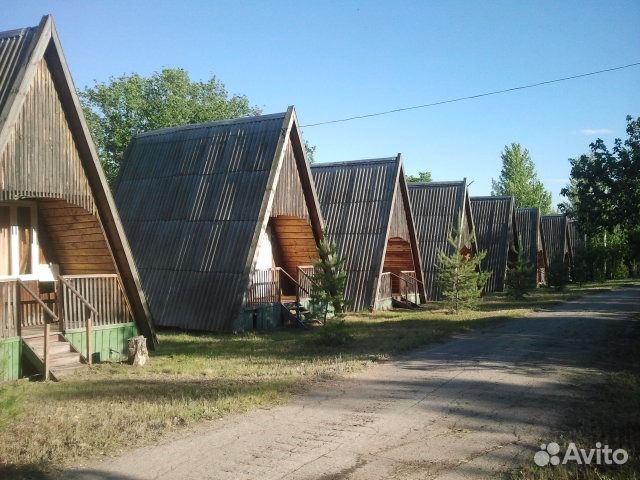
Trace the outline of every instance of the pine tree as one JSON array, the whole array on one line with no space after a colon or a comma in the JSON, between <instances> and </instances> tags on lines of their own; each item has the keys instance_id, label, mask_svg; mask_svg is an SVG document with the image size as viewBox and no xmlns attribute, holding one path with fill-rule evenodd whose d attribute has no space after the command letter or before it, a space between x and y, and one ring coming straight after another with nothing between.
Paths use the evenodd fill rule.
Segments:
<instances>
[{"instance_id":1,"label":"pine tree","mask_svg":"<svg viewBox=\"0 0 640 480\"><path fill-rule=\"evenodd\" d=\"M344 296L346 281L345 259L341 258L337 252L335 244L326 239L319 241L318 248L319 259L313 263L314 271L310 299L311 311L317 314L321 312L323 316L323 322L325 324L328 308L331 304L336 315L340 315L343 313L346 303Z\"/></svg>"},{"instance_id":2,"label":"pine tree","mask_svg":"<svg viewBox=\"0 0 640 480\"><path fill-rule=\"evenodd\" d=\"M516 142L506 147L501 155L502 163L502 170L498 180L492 180L492 195L514 196L517 208L536 207L540 208L542 214L547 214L551 212L552 200L551 193L545 190L544 184L538 179L535 167L528 150Z\"/></svg>"},{"instance_id":3,"label":"pine tree","mask_svg":"<svg viewBox=\"0 0 640 480\"><path fill-rule=\"evenodd\" d=\"M560 253L553 258L551 260L547 274L547 281L549 285L555 287L559 291L564 290L569 281L568 271L567 270L564 263L564 256Z\"/></svg>"},{"instance_id":4,"label":"pine tree","mask_svg":"<svg viewBox=\"0 0 640 480\"><path fill-rule=\"evenodd\" d=\"M442 250L437 251L437 283L441 289L445 307L451 312L457 313L464 309L473 309L478 306L482 290L492 272L480 272L480 264L486 255L486 251L478 252L473 258L460 252L453 234L448 240L453 252L449 254Z\"/></svg>"},{"instance_id":5,"label":"pine tree","mask_svg":"<svg viewBox=\"0 0 640 480\"><path fill-rule=\"evenodd\" d=\"M516 299L522 299L525 295L536 287L535 274L535 268L527 259L523 248L517 252L517 257L515 263L508 268L506 276L506 288L507 296Z\"/></svg>"}]
</instances>

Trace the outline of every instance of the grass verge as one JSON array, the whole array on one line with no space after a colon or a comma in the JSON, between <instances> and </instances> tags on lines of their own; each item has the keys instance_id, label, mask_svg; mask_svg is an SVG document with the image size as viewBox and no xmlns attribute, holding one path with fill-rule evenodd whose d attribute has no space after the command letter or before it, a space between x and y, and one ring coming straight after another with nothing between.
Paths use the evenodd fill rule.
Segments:
<instances>
[{"instance_id":1,"label":"grass verge","mask_svg":"<svg viewBox=\"0 0 640 480\"><path fill-rule=\"evenodd\" d=\"M597 441L615 450L621 447L627 451L629 459L625 465L579 465L573 462L565 465L538 467L532 466L521 467L507 474L510 480L640 480L640 355L640 315L634 330L627 338L619 339L618 348L612 352L608 362L608 369L576 380L581 385L581 389L591 393L579 402L569 416L564 427L556 435L561 446L560 459L567 449L569 442L575 443L578 448L588 451L596 447Z\"/></svg>"},{"instance_id":2,"label":"grass verge","mask_svg":"<svg viewBox=\"0 0 640 480\"><path fill-rule=\"evenodd\" d=\"M524 302L514 302L499 295L486 298L481 311L450 315L441 311L391 312L352 315L347 318L349 341L335 346L323 340L321 331L284 330L231 335L193 334L166 332L160 334L161 345L144 368L135 369L123 364L97 364L85 374L60 383L16 382L3 386L3 393L19 399L14 414L0 429L0 477L12 471L40 471L80 464L84 459L116 454L124 450L158 441L198 423L254 408L274 405L285 401L292 394L304 391L310 384L360 369L398 353L432 342L442 341L452 335L524 315L533 309L545 307L574 296L601 291L601 286L572 287L564 293L542 290L536 291Z\"/></svg>"}]
</instances>

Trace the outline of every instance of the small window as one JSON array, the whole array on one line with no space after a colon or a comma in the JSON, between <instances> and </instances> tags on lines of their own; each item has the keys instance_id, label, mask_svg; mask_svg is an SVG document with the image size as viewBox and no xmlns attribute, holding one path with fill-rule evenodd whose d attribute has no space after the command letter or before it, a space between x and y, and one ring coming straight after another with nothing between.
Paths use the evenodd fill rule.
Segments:
<instances>
[{"instance_id":1,"label":"small window","mask_svg":"<svg viewBox=\"0 0 640 480\"><path fill-rule=\"evenodd\" d=\"M39 251L37 241L37 224L36 207L34 203L21 201L13 204L0 204L0 276L9 277L26 276L35 274L35 267L39 261Z\"/></svg>"}]
</instances>

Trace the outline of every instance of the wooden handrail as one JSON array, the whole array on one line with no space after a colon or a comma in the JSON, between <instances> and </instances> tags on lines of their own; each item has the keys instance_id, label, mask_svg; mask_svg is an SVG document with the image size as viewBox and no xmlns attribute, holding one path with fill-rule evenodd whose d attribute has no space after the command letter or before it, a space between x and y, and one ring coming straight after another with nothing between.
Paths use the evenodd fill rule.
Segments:
<instances>
[{"instance_id":1,"label":"wooden handrail","mask_svg":"<svg viewBox=\"0 0 640 480\"><path fill-rule=\"evenodd\" d=\"M98 311L82 294L65 279L61 276L57 277L83 304L95 314L99 315Z\"/></svg>"},{"instance_id":2,"label":"wooden handrail","mask_svg":"<svg viewBox=\"0 0 640 480\"><path fill-rule=\"evenodd\" d=\"M85 328L86 328L86 360L88 365L92 365L92 326L93 320L90 313L93 312L96 316L100 316L98 310L76 289L66 280L61 276L57 277L84 305L86 309L90 311L90 312L87 316Z\"/></svg>"},{"instance_id":3,"label":"wooden handrail","mask_svg":"<svg viewBox=\"0 0 640 480\"><path fill-rule=\"evenodd\" d=\"M45 380L48 380L50 376L49 367L49 347L50 321L49 323L45 317L44 326L43 351L44 376ZM22 280L18 278L16 283L27 292L43 309L43 310L52 320L56 322L58 321L58 317Z\"/></svg>"},{"instance_id":4,"label":"wooden handrail","mask_svg":"<svg viewBox=\"0 0 640 480\"><path fill-rule=\"evenodd\" d=\"M58 317L38 296L38 295L33 292L22 280L18 278L17 282L43 309L51 318L54 322L58 322ZM46 319L45 322L46 324Z\"/></svg>"},{"instance_id":5,"label":"wooden handrail","mask_svg":"<svg viewBox=\"0 0 640 480\"><path fill-rule=\"evenodd\" d=\"M276 267L276 270L281 272L294 283L294 285L301 289L302 290L309 295L311 295L311 294L307 289L303 287L287 272L281 267Z\"/></svg>"},{"instance_id":6,"label":"wooden handrail","mask_svg":"<svg viewBox=\"0 0 640 480\"><path fill-rule=\"evenodd\" d=\"M297 268L299 273L301 273L308 279L311 284L318 288L320 288L318 284L314 281L312 277L305 272L302 268L304 266L298 266ZM310 292L307 292L306 290L304 291L310 295Z\"/></svg>"}]
</instances>

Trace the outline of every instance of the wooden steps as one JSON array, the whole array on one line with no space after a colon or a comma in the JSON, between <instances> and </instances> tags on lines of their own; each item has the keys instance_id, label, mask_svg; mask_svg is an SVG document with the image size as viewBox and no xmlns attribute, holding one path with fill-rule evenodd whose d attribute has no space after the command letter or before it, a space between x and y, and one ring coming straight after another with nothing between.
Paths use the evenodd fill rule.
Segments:
<instances>
[{"instance_id":1,"label":"wooden steps","mask_svg":"<svg viewBox=\"0 0 640 480\"><path fill-rule=\"evenodd\" d=\"M81 369L85 369L87 366L83 361L82 355L75 348L71 343L66 340L62 334L56 332L49 335L49 372L52 379L57 381L62 378L70 375ZM44 373L44 334L36 336L23 337L23 342L32 353L31 358L43 375Z\"/></svg>"}]
</instances>

